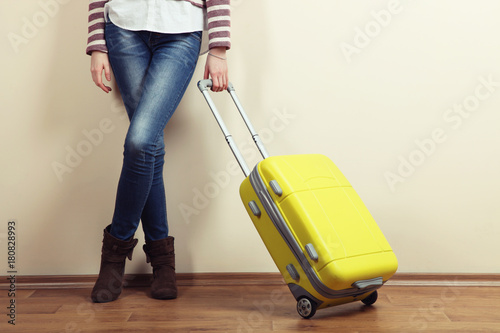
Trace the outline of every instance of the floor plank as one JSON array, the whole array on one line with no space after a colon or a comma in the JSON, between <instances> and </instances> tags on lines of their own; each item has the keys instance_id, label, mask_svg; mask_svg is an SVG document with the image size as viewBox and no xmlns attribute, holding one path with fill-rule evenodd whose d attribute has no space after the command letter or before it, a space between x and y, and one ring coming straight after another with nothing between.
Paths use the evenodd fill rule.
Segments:
<instances>
[{"instance_id":1,"label":"floor plank","mask_svg":"<svg viewBox=\"0 0 500 333\"><path fill-rule=\"evenodd\" d=\"M90 299L90 289L57 289L19 290L16 294L16 326L8 325L6 313L9 299L5 290L0 296L0 304L4 312L0 326L0 332L141 332L218 332L258 333L277 332L384 332L500 332L500 288L496 287L418 286L385 286L380 290L378 301L371 307L358 302L321 310L310 320L302 319L295 311L296 303L285 284L257 285L187 285L179 286L179 297L174 300L161 301L150 298L148 287L125 288L118 301L104 304L93 304Z\"/></svg>"}]
</instances>

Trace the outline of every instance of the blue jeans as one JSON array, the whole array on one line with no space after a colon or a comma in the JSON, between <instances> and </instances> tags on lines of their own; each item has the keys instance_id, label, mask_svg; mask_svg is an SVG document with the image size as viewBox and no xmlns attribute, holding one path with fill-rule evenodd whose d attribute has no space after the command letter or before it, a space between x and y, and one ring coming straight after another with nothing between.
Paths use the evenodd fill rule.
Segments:
<instances>
[{"instance_id":1,"label":"blue jeans","mask_svg":"<svg viewBox=\"0 0 500 333\"><path fill-rule=\"evenodd\" d=\"M153 241L168 237L168 229L163 171L165 149L163 134L164 128L176 109L189 84L196 66L201 46L201 32L174 34L163 34L144 31L131 31L120 28L109 21L104 28L110 63L130 121L130 125L125 139L123 165L118 186L114 213L110 231L111 235L122 240L128 240L134 235L141 220L146 240Z\"/></svg>"}]
</instances>

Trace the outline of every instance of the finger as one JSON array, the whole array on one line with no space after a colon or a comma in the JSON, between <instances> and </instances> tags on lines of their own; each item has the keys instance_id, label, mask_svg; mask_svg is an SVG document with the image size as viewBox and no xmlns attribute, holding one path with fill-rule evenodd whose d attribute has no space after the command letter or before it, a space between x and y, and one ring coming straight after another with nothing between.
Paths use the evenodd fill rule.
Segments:
<instances>
[{"instance_id":1,"label":"finger","mask_svg":"<svg viewBox=\"0 0 500 333\"><path fill-rule=\"evenodd\" d=\"M109 63L107 64L105 64L104 67L105 76L107 80L107 81L111 81L111 71Z\"/></svg>"},{"instance_id":2,"label":"finger","mask_svg":"<svg viewBox=\"0 0 500 333\"><path fill-rule=\"evenodd\" d=\"M106 63L104 67L104 73L107 80L109 83L111 80L111 69L109 63ZM107 86L103 84L101 85L103 85L105 89L102 89L107 93L111 91L112 91L111 87Z\"/></svg>"},{"instance_id":3,"label":"finger","mask_svg":"<svg viewBox=\"0 0 500 333\"><path fill-rule=\"evenodd\" d=\"M112 91L112 88L103 84L101 88L104 92L108 93Z\"/></svg>"},{"instance_id":4,"label":"finger","mask_svg":"<svg viewBox=\"0 0 500 333\"><path fill-rule=\"evenodd\" d=\"M205 67L203 78L205 80L209 78L209 72L207 64Z\"/></svg>"},{"instance_id":5,"label":"finger","mask_svg":"<svg viewBox=\"0 0 500 333\"><path fill-rule=\"evenodd\" d=\"M113 90L112 89L104 84L102 80L102 73L96 74L93 73L93 79L96 85L97 86L102 90L107 93L108 93Z\"/></svg>"},{"instance_id":6,"label":"finger","mask_svg":"<svg viewBox=\"0 0 500 333\"><path fill-rule=\"evenodd\" d=\"M219 74L217 77L218 86L217 84L217 92L219 92L223 90L223 83L222 78Z\"/></svg>"},{"instance_id":7,"label":"finger","mask_svg":"<svg viewBox=\"0 0 500 333\"><path fill-rule=\"evenodd\" d=\"M212 76L212 91L217 92L221 91L220 90L219 84L219 80L217 76Z\"/></svg>"},{"instance_id":8,"label":"finger","mask_svg":"<svg viewBox=\"0 0 500 333\"><path fill-rule=\"evenodd\" d=\"M229 81L228 82L228 78L226 74L224 75L223 76L223 90L227 90Z\"/></svg>"},{"instance_id":9,"label":"finger","mask_svg":"<svg viewBox=\"0 0 500 333\"><path fill-rule=\"evenodd\" d=\"M96 85L102 89L103 85L102 78L102 73L95 73L94 81Z\"/></svg>"},{"instance_id":10,"label":"finger","mask_svg":"<svg viewBox=\"0 0 500 333\"><path fill-rule=\"evenodd\" d=\"M100 74L96 75L95 80L94 79L95 84L105 92L107 93L109 92L108 87L105 86L102 81L102 73L98 73Z\"/></svg>"},{"instance_id":11,"label":"finger","mask_svg":"<svg viewBox=\"0 0 500 333\"><path fill-rule=\"evenodd\" d=\"M227 79L225 75L224 74L221 78L221 91L223 91L227 90L228 84L228 83Z\"/></svg>"},{"instance_id":12,"label":"finger","mask_svg":"<svg viewBox=\"0 0 500 333\"><path fill-rule=\"evenodd\" d=\"M111 90L111 88L107 86L102 83L99 85L98 85L104 92L109 93Z\"/></svg>"},{"instance_id":13,"label":"finger","mask_svg":"<svg viewBox=\"0 0 500 333\"><path fill-rule=\"evenodd\" d=\"M224 90L224 83L222 77L219 76L218 81L218 90L217 92L225 91Z\"/></svg>"}]
</instances>

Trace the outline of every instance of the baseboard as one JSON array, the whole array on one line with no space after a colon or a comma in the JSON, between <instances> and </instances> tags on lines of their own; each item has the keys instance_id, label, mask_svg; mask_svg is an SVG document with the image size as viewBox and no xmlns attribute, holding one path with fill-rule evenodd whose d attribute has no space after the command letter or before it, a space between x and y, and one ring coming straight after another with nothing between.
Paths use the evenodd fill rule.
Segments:
<instances>
[{"instance_id":1,"label":"baseboard","mask_svg":"<svg viewBox=\"0 0 500 333\"><path fill-rule=\"evenodd\" d=\"M386 286L455 286L459 287L476 286L500 287L500 274L446 274L424 273L398 273L386 283ZM280 273L177 273L178 286L206 286L259 285L284 285L285 283ZM40 275L36 276L15 276L15 287L18 289L62 289L91 288L95 282L97 277L96 275L61 275L55 276ZM124 283L126 287L144 287L150 284L151 274L127 274L124 279ZM11 287L9 277L0 277L0 289L8 289Z\"/></svg>"},{"instance_id":2,"label":"baseboard","mask_svg":"<svg viewBox=\"0 0 500 333\"><path fill-rule=\"evenodd\" d=\"M283 285L284 281L280 273L178 273L176 276L178 286L220 286L243 285ZM63 289L86 288L92 288L97 278L97 275L39 275L37 276L16 276L15 285L17 289ZM124 278L124 287L145 287L150 285L151 278L151 274L126 274ZM0 277L0 289L9 289L10 283L7 277Z\"/></svg>"},{"instance_id":3,"label":"baseboard","mask_svg":"<svg viewBox=\"0 0 500 333\"><path fill-rule=\"evenodd\" d=\"M446 273L398 273L385 284L388 286L457 286L477 286L500 287L500 274L491 274L487 273L483 274L475 273L458 273L454 274Z\"/></svg>"}]
</instances>

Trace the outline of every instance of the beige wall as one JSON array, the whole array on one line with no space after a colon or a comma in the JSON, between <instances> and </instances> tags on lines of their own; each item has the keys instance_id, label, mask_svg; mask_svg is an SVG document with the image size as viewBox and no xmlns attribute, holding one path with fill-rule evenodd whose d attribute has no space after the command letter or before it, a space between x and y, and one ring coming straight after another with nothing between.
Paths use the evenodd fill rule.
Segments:
<instances>
[{"instance_id":1,"label":"beige wall","mask_svg":"<svg viewBox=\"0 0 500 333\"><path fill-rule=\"evenodd\" d=\"M348 1L233 0L233 48L229 54L230 75L241 99L272 154L324 153L335 161L364 200L398 255L401 272L500 272L499 258L500 214L499 206L500 184L499 123L500 89L499 2L494 0ZM97 274L103 226L110 222L121 163L122 145L128 122L117 94L105 95L93 85L89 72L89 57L85 56L87 1L55 0L2 0L1 5L1 130L0 254L0 276L7 271L7 222L13 218L17 224L17 274ZM181 105L166 129L167 163L165 172L171 233L176 237L178 272L277 271L239 201L238 187L243 175L232 168L232 156L194 83L203 75L204 56ZM248 152L249 140L236 114L224 112L237 140ZM140 247L126 270L131 273L149 271ZM226 95L216 96L221 109L230 105ZM68 157L73 149L84 153L82 158ZM94 143L86 137L85 131L95 133ZM66 165L64 171L55 172L54 165ZM256 153L246 153L254 164Z\"/></svg>"}]
</instances>

